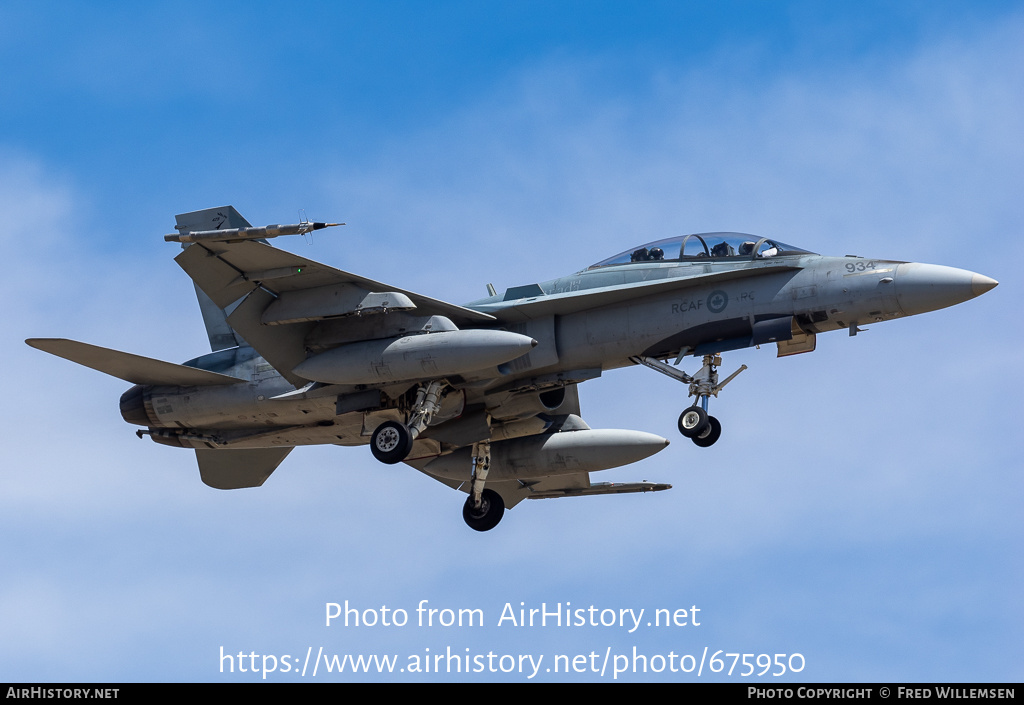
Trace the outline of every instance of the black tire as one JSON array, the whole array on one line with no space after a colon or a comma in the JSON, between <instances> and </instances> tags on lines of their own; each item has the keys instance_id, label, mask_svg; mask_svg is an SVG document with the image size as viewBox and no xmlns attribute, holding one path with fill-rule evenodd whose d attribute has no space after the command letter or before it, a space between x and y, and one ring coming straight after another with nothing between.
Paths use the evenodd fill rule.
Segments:
<instances>
[{"instance_id":1,"label":"black tire","mask_svg":"<svg viewBox=\"0 0 1024 705\"><path fill-rule=\"evenodd\" d=\"M715 443L721 435L722 428L720 423L714 416L708 416L708 428L702 433L690 439L699 447L709 447Z\"/></svg>"},{"instance_id":2,"label":"black tire","mask_svg":"<svg viewBox=\"0 0 1024 705\"><path fill-rule=\"evenodd\" d=\"M679 431L684 437L692 439L705 431L708 426L708 415L701 407L693 406L684 410L681 414L678 421L678 427Z\"/></svg>"},{"instance_id":3,"label":"black tire","mask_svg":"<svg viewBox=\"0 0 1024 705\"><path fill-rule=\"evenodd\" d=\"M480 510L475 510L472 506L472 497L468 498L463 509L463 517L468 526L477 531L483 532L492 529L500 522L505 509L504 502L500 494L489 489L484 489L482 493Z\"/></svg>"},{"instance_id":4,"label":"black tire","mask_svg":"<svg viewBox=\"0 0 1024 705\"><path fill-rule=\"evenodd\" d=\"M405 425L394 421L387 421L379 426L372 434L370 445L373 456L379 461L386 464L397 464L407 457L412 448L413 440L411 433Z\"/></svg>"}]
</instances>

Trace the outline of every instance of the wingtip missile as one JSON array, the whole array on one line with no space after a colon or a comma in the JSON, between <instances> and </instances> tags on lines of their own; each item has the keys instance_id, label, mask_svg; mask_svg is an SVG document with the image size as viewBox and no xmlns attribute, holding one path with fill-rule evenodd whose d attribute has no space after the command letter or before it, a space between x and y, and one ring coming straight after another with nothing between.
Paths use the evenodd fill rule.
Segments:
<instances>
[{"instance_id":1,"label":"wingtip missile","mask_svg":"<svg viewBox=\"0 0 1024 705\"><path fill-rule=\"evenodd\" d=\"M190 231L182 233L168 234L163 237L166 242L190 243L204 241L208 242L221 241L238 241L258 239L269 239L285 235L299 235L330 227L342 226L346 223L336 223L314 222L305 221L301 223L284 225L278 224L259 227L246 227L216 230Z\"/></svg>"}]
</instances>

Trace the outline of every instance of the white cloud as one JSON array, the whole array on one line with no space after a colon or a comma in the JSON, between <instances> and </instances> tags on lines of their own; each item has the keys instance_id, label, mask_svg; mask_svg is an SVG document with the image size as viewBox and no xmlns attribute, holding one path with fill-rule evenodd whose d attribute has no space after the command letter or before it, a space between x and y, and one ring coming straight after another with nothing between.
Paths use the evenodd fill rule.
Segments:
<instances>
[{"instance_id":1,"label":"white cloud","mask_svg":"<svg viewBox=\"0 0 1024 705\"><path fill-rule=\"evenodd\" d=\"M1012 190L1022 175L1019 85L1024 71L1021 43L1024 23L1018 19L969 39L925 46L887 67L850 65L820 74L769 76L757 87L733 79L744 72L725 59L708 67L658 68L628 87L604 80L610 62L555 60L500 81L489 96L454 113L447 121L399 138L372 168L344 174L333 171L333 190L353 204L350 230L367 262L390 242L403 242L401 250L388 253L404 269L419 257L415 243L427 243L476 283L496 255L519 276L554 276L640 242L684 230L755 229L843 255L847 249L909 259L961 257L977 233L1019 225L1021 214ZM445 279L425 270L418 279Z\"/></svg>"}]
</instances>

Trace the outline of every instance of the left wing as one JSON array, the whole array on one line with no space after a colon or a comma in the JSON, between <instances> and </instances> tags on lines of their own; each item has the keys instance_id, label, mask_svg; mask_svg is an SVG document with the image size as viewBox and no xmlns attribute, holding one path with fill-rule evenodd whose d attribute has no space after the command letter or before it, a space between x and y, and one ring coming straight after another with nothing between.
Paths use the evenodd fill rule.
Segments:
<instances>
[{"instance_id":1,"label":"left wing","mask_svg":"<svg viewBox=\"0 0 1024 705\"><path fill-rule=\"evenodd\" d=\"M391 311L407 311L419 316L444 316L457 325L494 323L493 316L355 275L254 241L218 242L193 243L175 258L177 262L203 292L220 308L228 309L241 299L227 319L232 328L291 383L299 387L309 381L291 371L306 358L305 339L319 325L326 322L348 319L353 325L366 315ZM334 328L332 334L335 340L344 339L344 332Z\"/></svg>"}]
</instances>

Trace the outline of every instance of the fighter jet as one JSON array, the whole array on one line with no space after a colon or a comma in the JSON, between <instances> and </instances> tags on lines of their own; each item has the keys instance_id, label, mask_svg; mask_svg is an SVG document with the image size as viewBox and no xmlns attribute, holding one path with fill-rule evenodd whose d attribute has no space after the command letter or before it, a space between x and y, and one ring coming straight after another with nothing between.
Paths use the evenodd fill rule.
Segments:
<instances>
[{"instance_id":1,"label":"fighter jet","mask_svg":"<svg viewBox=\"0 0 1024 705\"><path fill-rule=\"evenodd\" d=\"M685 385L693 401L679 415L678 431L699 447L711 446L722 436L722 423L708 412L709 404L746 366L719 380L722 352L775 343L779 357L814 351L819 333L842 330L856 336L861 326L940 309L974 298L998 285L990 277L951 267L851 256L827 257L769 238L725 232L681 235L634 247L562 278L510 288L462 307L349 273L270 246L268 239L337 225L323 222L253 227L231 206L177 215L177 232L164 238L184 247L175 260L194 282L212 351L180 365L64 339L28 339L27 344L134 384L119 399L123 418L157 443L194 450L203 483L218 489L260 487L297 445L369 446L374 458L385 464L404 463L467 495L462 517L473 530L488 531L522 500L666 490L672 485L650 482L594 483L590 473L636 462L663 450L670 441L644 431L592 429L582 420L576 386L617 368L640 364ZM691 375L682 370L684 359L700 365Z\"/></svg>"}]
</instances>

